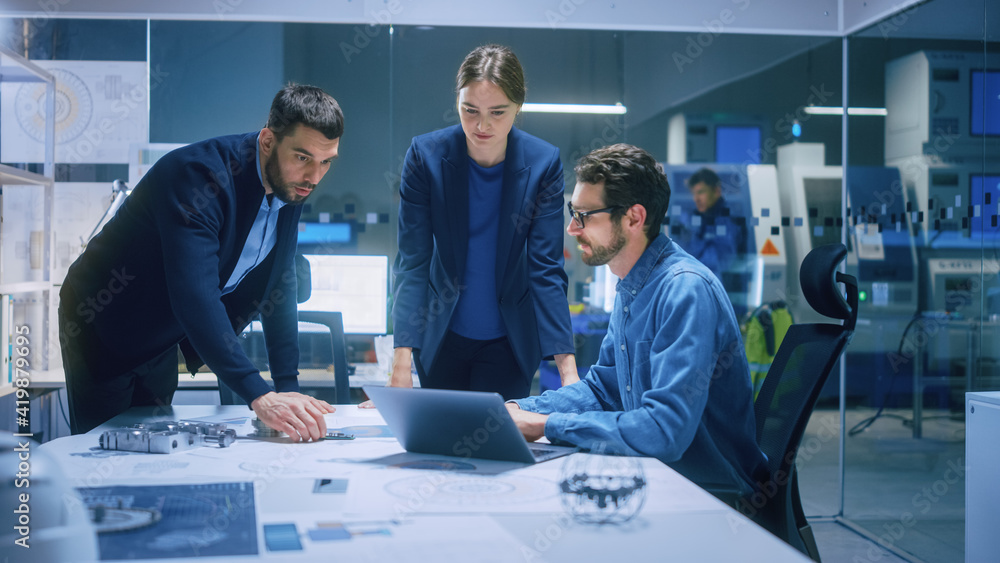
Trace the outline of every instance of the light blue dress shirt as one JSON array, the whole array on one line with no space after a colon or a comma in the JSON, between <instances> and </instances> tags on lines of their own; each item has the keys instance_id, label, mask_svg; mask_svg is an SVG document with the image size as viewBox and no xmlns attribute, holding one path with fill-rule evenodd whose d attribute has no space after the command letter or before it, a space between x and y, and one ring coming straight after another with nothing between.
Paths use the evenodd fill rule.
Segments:
<instances>
[{"instance_id":1,"label":"light blue dress shirt","mask_svg":"<svg viewBox=\"0 0 1000 563\"><path fill-rule=\"evenodd\" d=\"M266 194L262 199L258 213L250 230L238 261L233 272L223 289L223 295L232 292L243 278L255 267L263 261L274 246L277 237L276 226L280 209L286 204L275 196L269 204ZM258 139L256 162L258 176L263 184L261 173L259 145L259 134Z\"/></svg>"},{"instance_id":2,"label":"light blue dress shirt","mask_svg":"<svg viewBox=\"0 0 1000 563\"><path fill-rule=\"evenodd\" d=\"M654 239L628 274L616 286L617 295L607 335L602 343L598 361L580 382L537 396L516 401L522 409L550 415L545 426L545 436L556 443L563 442L599 452L656 457L697 484L733 487L746 495L753 492L766 460L756 443L751 379L735 314L721 283L710 271L663 234Z\"/></svg>"}]
</instances>

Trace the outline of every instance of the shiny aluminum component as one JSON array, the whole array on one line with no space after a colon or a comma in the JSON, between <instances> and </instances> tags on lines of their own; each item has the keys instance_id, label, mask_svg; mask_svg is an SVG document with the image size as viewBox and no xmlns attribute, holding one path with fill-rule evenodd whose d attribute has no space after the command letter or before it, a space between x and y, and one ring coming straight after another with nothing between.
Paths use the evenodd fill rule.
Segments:
<instances>
[{"instance_id":1,"label":"shiny aluminum component","mask_svg":"<svg viewBox=\"0 0 1000 563\"><path fill-rule=\"evenodd\" d=\"M104 431L98 440L101 449L153 453L172 453L206 445L213 445L226 448L236 440L236 430L226 428L225 424L211 423L164 421L135 424L133 426Z\"/></svg>"}]
</instances>

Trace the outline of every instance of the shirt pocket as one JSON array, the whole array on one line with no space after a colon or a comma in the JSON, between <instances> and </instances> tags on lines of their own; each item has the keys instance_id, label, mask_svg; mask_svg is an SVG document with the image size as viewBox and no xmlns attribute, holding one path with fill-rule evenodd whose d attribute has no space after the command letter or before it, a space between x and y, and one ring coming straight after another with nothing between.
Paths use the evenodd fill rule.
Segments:
<instances>
[{"instance_id":1,"label":"shirt pocket","mask_svg":"<svg viewBox=\"0 0 1000 563\"><path fill-rule=\"evenodd\" d=\"M651 378L651 354L652 340L644 340L636 342L633 357L633 367L631 381L625 383L632 388L628 392L633 396L637 396L650 388Z\"/></svg>"}]
</instances>

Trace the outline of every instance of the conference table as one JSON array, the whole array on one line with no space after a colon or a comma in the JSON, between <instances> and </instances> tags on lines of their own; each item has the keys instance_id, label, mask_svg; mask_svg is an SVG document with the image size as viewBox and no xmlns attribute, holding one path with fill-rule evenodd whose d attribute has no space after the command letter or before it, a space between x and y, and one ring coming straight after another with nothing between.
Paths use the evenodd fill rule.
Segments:
<instances>
[{"instance_id":1,"label":"conference table","mask_svg":"<svg viewBox=\"0 0 1000 563\"><path fill-rule=\"evenodd\" d=\"M533 465L405 452L391 434L378 411L343 405L325 418L328 426L354 438L295 444L287 439L254 436L251 411L244 406L187 406L134 408L89 433L55 439L40 447L59 464L69 484L77 490L87 505L159 511L159 520L151 524L97 535L102 560L192 558L198 561L528 561L720 561L803 562L807 558L652 457L628 459L643 472L645 499L635 518L619 524L582 523L571 517L559 483L567 467L617 462L615 458L582 452ZM105 430L158 420L224 423L239 436L231 446L207 445L167 454L101 450L98 439Z\"/></svg>"}]
</instances>

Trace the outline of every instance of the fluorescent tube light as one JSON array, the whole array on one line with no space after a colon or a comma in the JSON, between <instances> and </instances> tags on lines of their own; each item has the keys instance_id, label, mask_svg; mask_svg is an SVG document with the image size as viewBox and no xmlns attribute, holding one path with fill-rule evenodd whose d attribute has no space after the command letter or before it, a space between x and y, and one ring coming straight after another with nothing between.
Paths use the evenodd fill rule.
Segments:
<instances>
[{"instance_id":1,"label":"fluorescent tube light","mask_svg":"<svg viewBox=\"0 0 1000 563\"><path fill-rule=\"evenodd\" d=\"M569 113L592 114L626 114L627 108L619 103L612 105L577 104L535 103L524 103L521 109L525 112L550 113Z\"/></svg>"},{"instance_id":2,"label":"fluorescent tube light","mask_svg":"<svg viewBox=\"0 0 1000 563\"><path fill-rule=\"evenodd\" d=\"M887 116L887 108L864 107L848 107L848 115L867 116ZM843 107L813 106L805 106L803 109L806 114L819 115L843 115Z\"/></svg>"}]
</instances>

